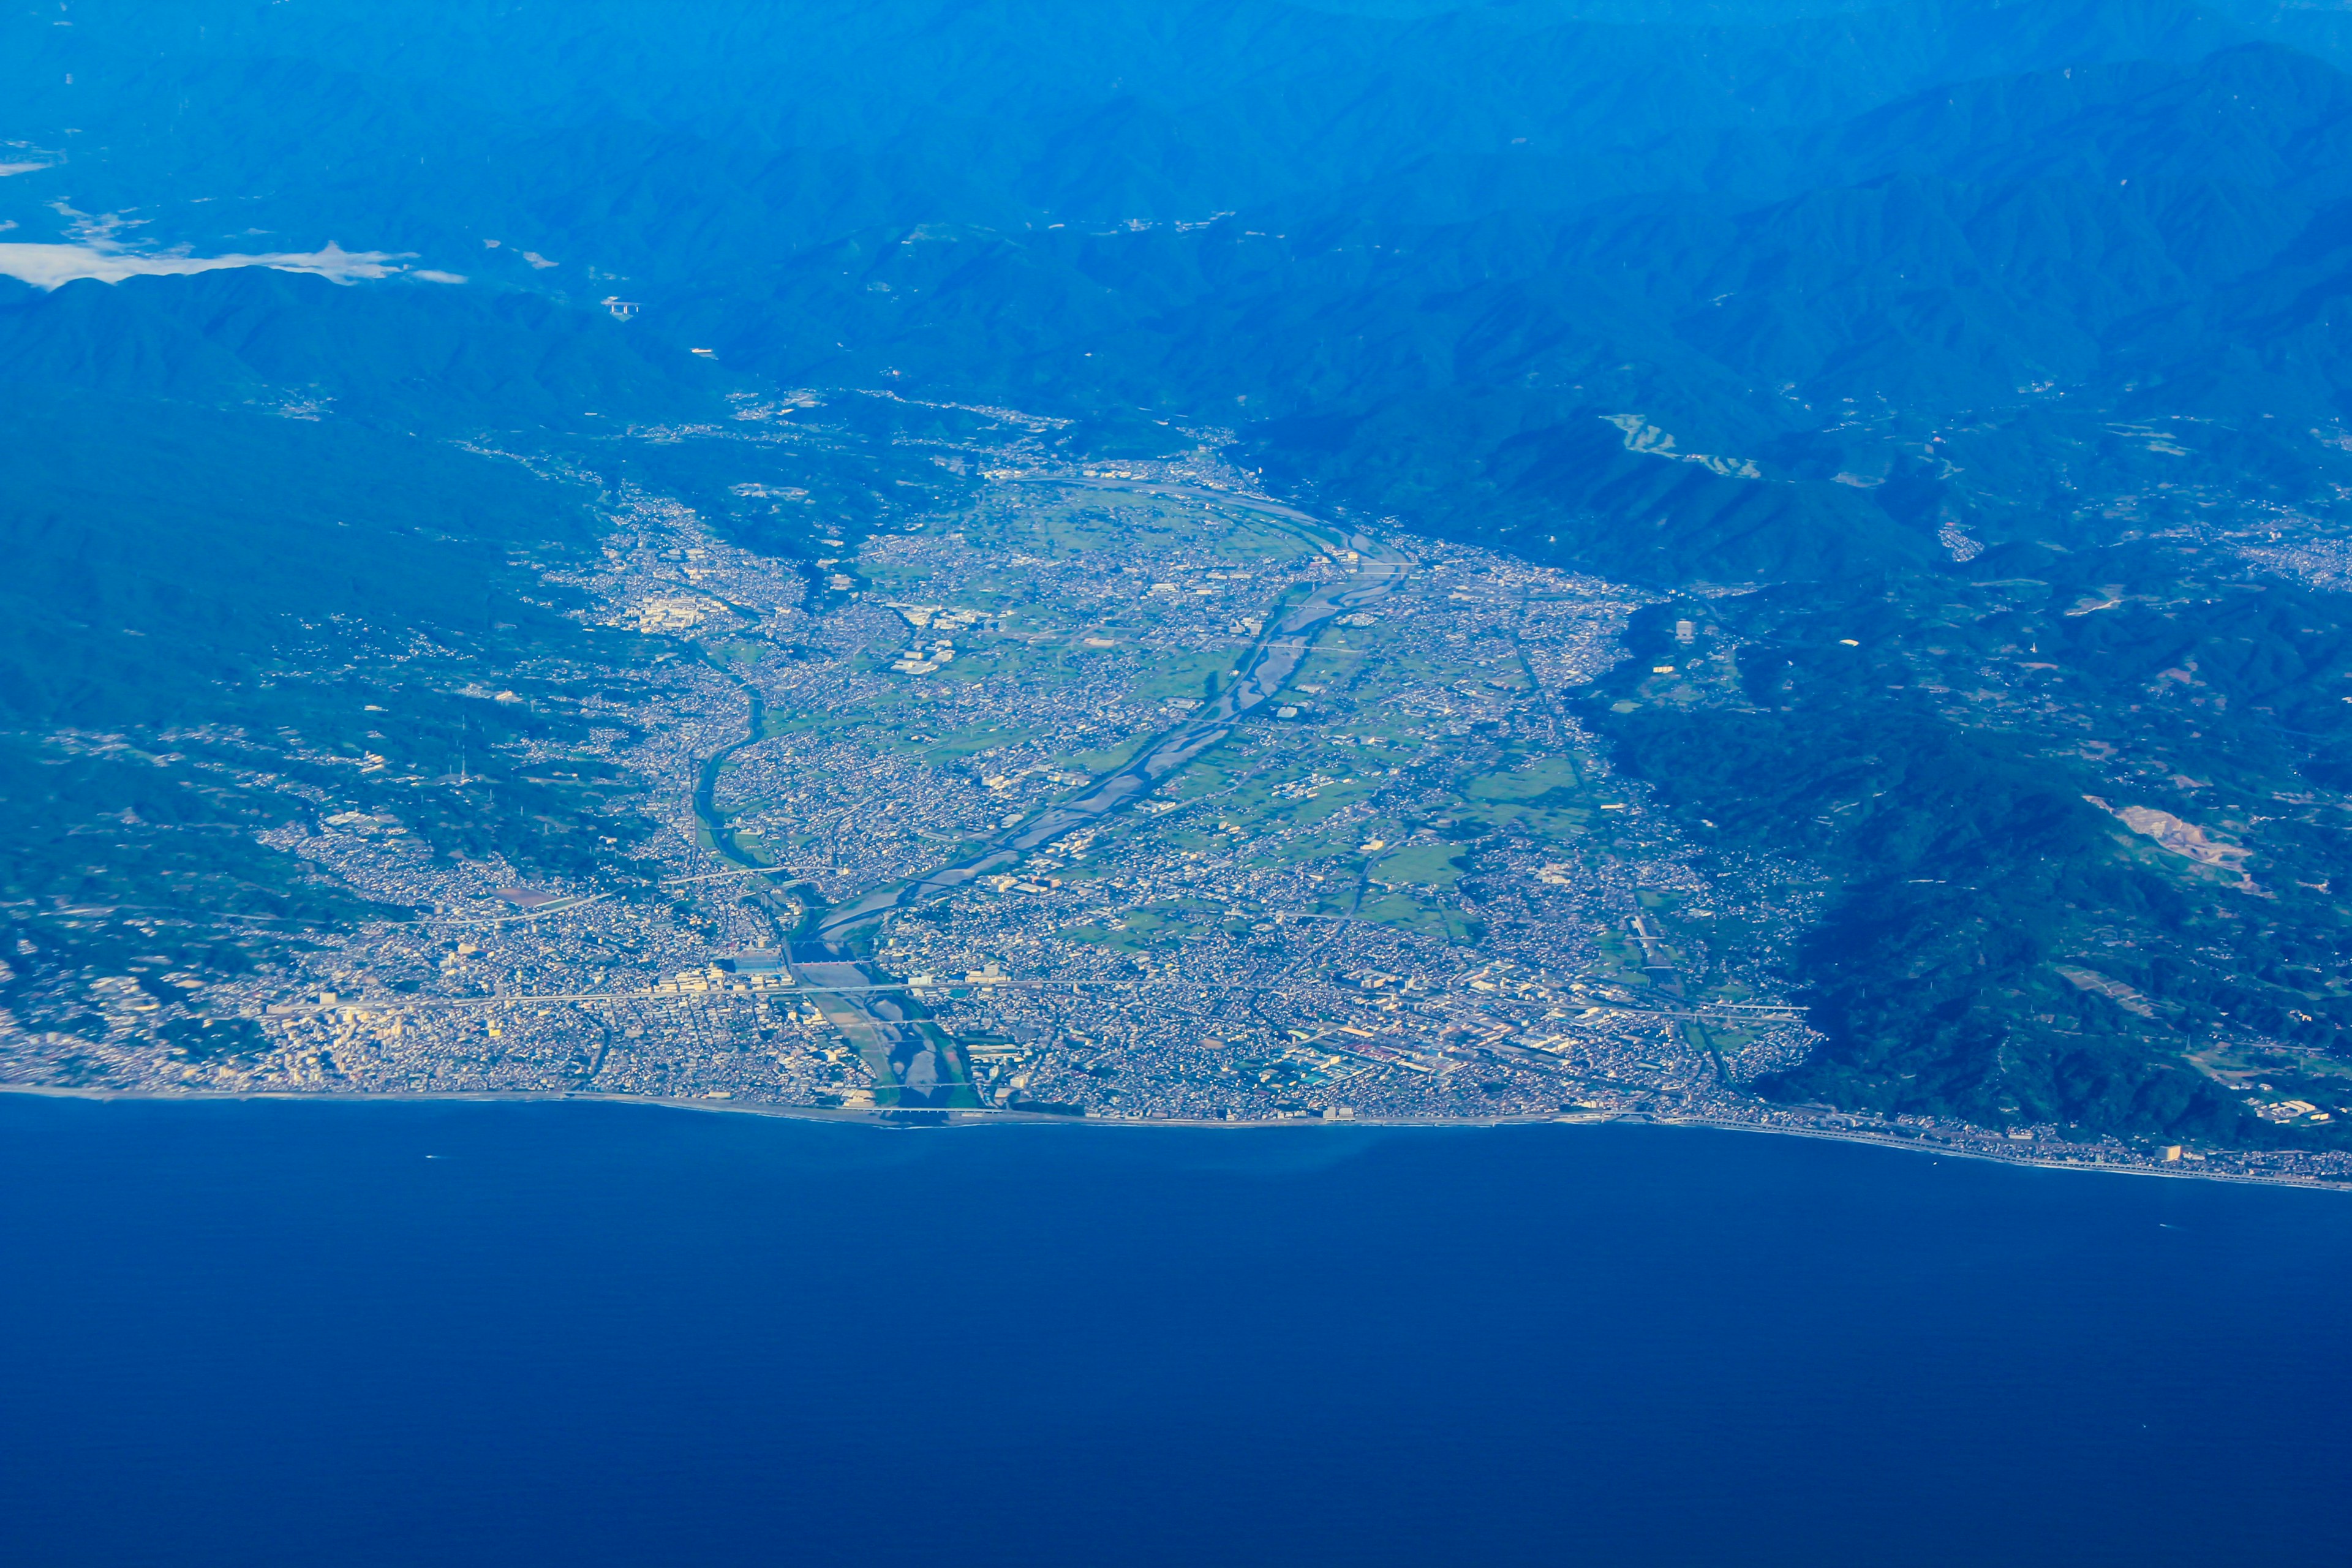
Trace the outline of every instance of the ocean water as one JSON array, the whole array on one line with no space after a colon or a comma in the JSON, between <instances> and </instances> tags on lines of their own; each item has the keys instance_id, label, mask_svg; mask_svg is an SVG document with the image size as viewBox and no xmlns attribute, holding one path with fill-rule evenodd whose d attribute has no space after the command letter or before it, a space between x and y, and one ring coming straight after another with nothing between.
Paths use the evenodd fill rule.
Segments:
<instances>
[{"instance_id":1,"label":"ocean water","mask_svg":"<svg viewBox=\"0 0 2352 1568\"><path fill-rule=\"evenodd\" d=\"M0 1097L0 1561L29 1565L925 1564L2158 1564L2346 1562L2352 1455L2352 1196L2011 1168L1793 1139L1632 1127L1453 1130L865 1129L614 1105L98 1104Z\"/></svg>"}]
</instances>

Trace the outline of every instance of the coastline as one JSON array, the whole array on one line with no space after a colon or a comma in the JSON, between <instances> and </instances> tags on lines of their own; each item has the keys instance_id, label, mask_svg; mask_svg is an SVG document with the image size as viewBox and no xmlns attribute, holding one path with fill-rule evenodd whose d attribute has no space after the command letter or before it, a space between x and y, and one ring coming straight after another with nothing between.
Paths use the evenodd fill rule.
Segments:
<instances>
[{"instance_id":1,"label":"coastline","mask_svg":"<svg viewBox=\"0 0 2352 1568\"><path fill-rule=\"evenodd\" d=\"M176 1092L0 1083L0 1094L51 1099L192 1104L266 1101L362 1105L567 1103L645 1107L904 1131L1006 1126L1217 1130L1381 1128L1393 1130L1486 1129L1511 1126L1625 1124L1788 1136L1868 1145L1916 1154L2097 1175L2128 1175L2352 1194L2352 1177L2208 1168L2211 1161L2148 1163L2089 1159L2090 1145L2067 1145L2081 1154L2065 1156L1945 1144L1865 1129L1749 1122L1719 1117L1603 1111L1477 1117L1214 1120L1173 1118L1083 1117L991 1108L929 1110L845 1109L767 1102L558 1091L413 1093L354 1093L268 1090Z\"/></svg>"}]
</instances>

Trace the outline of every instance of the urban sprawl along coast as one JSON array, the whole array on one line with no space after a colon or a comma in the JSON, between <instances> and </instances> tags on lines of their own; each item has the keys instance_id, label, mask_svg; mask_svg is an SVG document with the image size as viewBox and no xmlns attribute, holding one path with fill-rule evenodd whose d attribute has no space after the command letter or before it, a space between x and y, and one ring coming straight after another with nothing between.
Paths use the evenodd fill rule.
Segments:
<instances>
[{"instance_id":1,"label":"urban sprawl along coast","mask_svg":"<svg viewBox=\"0 0 2352 1568\"><path fill-rule=\"evenodd\" d=\"M1177 462L1054 464L1019 445L941 448L932 460L969 481L957 500L806 562L752 553L674 497L612 486L603 561L548 569L602 633L661 642L663 653L565 699L578 725L518 759L557 778L592 765L632 784L604 809L639 820L619 869L568 880L433 852L394 809L363 809L315 784L285 786L295 817L266 841L396 916L306 935L247 973L93 976L86 984L105 1038L11 1030L6 1080L91 1092L616 1095L911 1122L1045 1117L1194 1123L1642 1118L1897 1141L1992 1157L2293 1180L2342 1176L2340 1157L2073 1142L2056 1127L1999 1130L1769 1102L1748 1086L1816 1044L1778 965L1813 895L1801 866L1701 852L1617 777L1570 711L1574 693L1619 660L1637 591L1361 521L1324 520L1260 494L1209 447ZM396 779L373 752L352 769L420 792L467 788L467 776ZM1687 621L1675 633L1690 666L1727 653ZM746 484L749 500L782 509L805 500ZM203 1049L206 1030L235 1027L240 1049ZM551 700L503 689L473 694L494 704Z\"/></svg>"}]
</instances>

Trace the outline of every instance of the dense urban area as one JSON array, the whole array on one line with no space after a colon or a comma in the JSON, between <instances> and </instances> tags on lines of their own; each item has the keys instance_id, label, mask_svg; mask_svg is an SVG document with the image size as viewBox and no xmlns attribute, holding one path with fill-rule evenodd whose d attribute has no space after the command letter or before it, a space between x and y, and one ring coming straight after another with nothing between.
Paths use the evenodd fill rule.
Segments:
<instances>
[{"instance_id":1,"label":"dense urban area","mask_svg":"<svg viewBox=\"0 0 2352 1568\"><path fill-rule=\"evenodd\" d=\"M86 981L104 1036L11 1027L6 1078L82 1091L625 1096L905 1122L1051 1117L1229 1122L1648 1119L1894 1141L2004 1158L2282 1179L2333 1179L2352 1171L2337 1154L2197 1149L1769 1101L1748 1087L1818 1043L1783 975L1788 943L1819 893L1801 861L1703 849L1682 838L1571 712L1571 700L1623 662L1639 592L1370 521L1330 522L1262 495L1208 445L1177 461L1066 464L1014 443L940 445L931 461L963 482L951 499L803 560L746 550L683 500L625 482L605 488L603 560L545 566L588 633L657 649L612 671L549 666L515 689L465 693L490 705L562 704L572 723L499 753L549 781L604 780L602 869L551 878L491 857L438 853L384 792L463 790L470 776L402 775L383 754L327 758L369 784L366 798L280 779L292 818L260 837L362 900L367 917L289 942L244 974L135 972ZM1677 618L1645 689L1704 680L1722 628ZM807 507L806 494L747 481L734 495L754 510ZM2333 1109L2280 1097L2275 1119L2332 1119ZM61 748L121 752L121 739L66 734ZM743 407L748 439L780 411ZM205 735L215 757L246 738Z\"/></svg>"}]
</instances>

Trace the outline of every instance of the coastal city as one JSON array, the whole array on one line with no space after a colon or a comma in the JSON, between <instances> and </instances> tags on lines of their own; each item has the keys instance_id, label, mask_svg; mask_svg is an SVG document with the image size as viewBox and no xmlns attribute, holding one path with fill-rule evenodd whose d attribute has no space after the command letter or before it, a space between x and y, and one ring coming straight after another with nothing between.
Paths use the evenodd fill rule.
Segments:
<instances>
[{"instance_id":1,"label":"coastal city","mask_svg":"<svg viewBox=\"0 0 2352 1568\"><path fill-rule=\"evenodd\" d=\"M1580 690L1622 659L1635 590L1365 521L1321 520L1265 495L1208 447L1173 461L1055 464L1018 442L943 448L932 460L963 480L953 498L805 561L751 552L677 497L611 485L602 560L548 567L589 634L656 650L576 688L566 739L517 744L513 760L562 778L592 765L634 784L610 805L609 868L569 879L435 852L406 822L311 786L268 844L396 916L320 932L247 975L92 980L105 1040L17 1033L5 1046L12 1079L121 1091L618 1096L904 1123L1055 1118L1199 1123L1644 1119L1897 1142L2000 1158L2284 1179L2333 1179L2336 1156L2074 1142L2057 1127L2000 1130L1771 1102L1748 1087L1816 1045L1780 966L1816 894L1801 866L1699 852L1612 768L1572 711ZM1695 666L1713 632L1685 621L1675 634ZM751 504L796 503L747 481Z\"/></svg>"}]
</instances>

